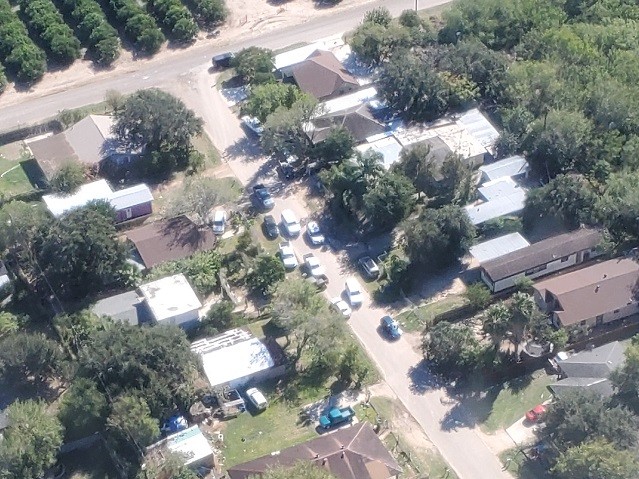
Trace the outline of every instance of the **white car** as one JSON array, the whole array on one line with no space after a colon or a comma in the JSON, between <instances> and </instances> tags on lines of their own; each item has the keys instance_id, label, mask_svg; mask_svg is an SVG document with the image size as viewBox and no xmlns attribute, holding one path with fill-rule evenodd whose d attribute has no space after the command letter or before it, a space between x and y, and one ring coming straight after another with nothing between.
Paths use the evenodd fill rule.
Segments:
<instances>
[{"instance_id":1,"label":"white car","mask_svg":"<svg viewBox=\"0 0 639 479\"><path fill-rule=\"evenodd\" d=\"M344 318L349 319L352 313L352 310L346 302L339 297L335 297L330 301L332 306L335 311L341 314Z\"/></svg>"},{"instance_id":2,"label":"white car","mask_svg":"<svg viewBox=\"0 0 639 479\"><path fill-rule=\"evenodd\" d=\"M279 244L279 253L283 263L286 269L295 269L298 265L298 261L295 253L290 241L284 241Z\"/></svg>"},{"instance_id":3,"label":"white car","mask_svg":"<svg viewBox=\"0 0 639 479\"><path fill-rule=\"evenodd\" d=\"M361 286L358 281L354 278L347 278L345 285L345 289L347 297L351 307L357 307L361 306L363 299L363 294Z\"/></svg>"},{"instance_id":4,"label":"white car","mask_svg":"<svg viewBox=\"0 0 639 479\"><path fill-rule=\"evenodd\" d=\"M307 224L307 235L309 240L312 245L317 246L325 244L325 238L321 231L319 226L317 222L312 221Z\"/></svg>"},{"instance_id":5,"label":"white car","mask_svg":"<svg viewBox=\"0 0 639 479\"><path fill-rule=\"evenodd\" d=\"M217 210L214 214L212 229L214 233L220 235L224 234L227 217L225 210Z\"/></svg>"},{"instance_id":6,"label":"white car","mask_svg":"<svg viewBox=\"0 0 639 479\"><path fill-rule=\"evenodd\" d=\"M257 118L246 115L241 118L242 123L249 129L258 136L262 136L264 129L260 122Z\"/></svg>"},{"instance_id":7,"label":"white car","mask_svg":"<svg viewBox=\"0 0 639 479\"><path fill-rule=\"evenodd\" d=\"M268 402L262 392L255 388L250 388L246 390L246 395L250 403L254 406L259 410L265 410L268 406Z\"/></svg>"},{"instance_id":8,"label":"white car","mask_svg":"<svg viewBox=\"0 0 639 479\"><path fill-rule=\"evenodd\" d=\"M326 276L326 269L321 264L319 260L312 253L308 253L303 256L305 266L309 274L314 277Z\"/></svg>"},{"instance_id":9,"label":"white car","mask_svg":"<svg viewBox=\"0 0 639 479\"><path fill-rule=\"evenodd\" d=\"M286 208L281 214L281 219L283 226L287 233L291 237L295 237L299 235L301 230L300 224L292 210Z\"/></svg>"}]
</instances>

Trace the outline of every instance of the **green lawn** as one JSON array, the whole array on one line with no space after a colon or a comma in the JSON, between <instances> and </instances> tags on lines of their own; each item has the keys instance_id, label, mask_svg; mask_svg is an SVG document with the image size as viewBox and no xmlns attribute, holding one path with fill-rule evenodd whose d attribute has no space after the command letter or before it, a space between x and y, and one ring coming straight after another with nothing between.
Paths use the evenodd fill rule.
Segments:
<instances>
[{"instance_id":1,"label":"green lawn","mask_svg":"<svg viewBox=\"0 0 639 479\"><path fill-rule=\"evenodd\" d=\"M216 166L220 164L221 158L219 153L206 133L202 133L201 135L197 136L192 139L192 143L194 148L205 156L205 167L210 168Z\"/></svg>"},{"instance_id":2,"label":"green lawn","mask_svg":"<svg viewBox=\"0 0 639 479\"><path fill-rule=\"evenodd\" d=\"M6 198L31 191L33 187L26 173L22 163L28 161L30 156L27 151L23 149L20 141L2 146L0 146L0 195Z\"/></svg>"},{"instance_id":3,"label":"green lawn","mask_svg":"<svg viewBox=\"0 0 639 479\"><path fill-rule=\"evenodd\" d=\"M497 396L493 403L491 411L481 428L488 432L494 432L501 428L507 428L524 415L526 411L530 410L535 406L550 398L551 395L546 386L553 382L553 376L544 375L537 378L530 379L530 376L519 378L504 384L502 389Z\"/></svg>"},{"instance_id":4,"label":"green lawn","mask_svg":"<svg viewBox=\"0 0 639 479\"><path fill-rule=\"evenodd\" d=\"M463 306L467 303L466 298L461 295L451 295L439 300L416 308L416 310L406 311L396 317L402 324L406 331L421 331L439 315Z\"/></svg>"},{"instance_id":5,"label":"green lawn","mask_svg":"<svg viewBox=\"0 0 639 479\"><path fill-rule=\"evenodd\" d=\"M513 448L501 453L499 457L506 471L510 472L515 477L521 479L550 479L551 475L539 463L528 460L518 448Z\"/></svg>"}]
</instances>

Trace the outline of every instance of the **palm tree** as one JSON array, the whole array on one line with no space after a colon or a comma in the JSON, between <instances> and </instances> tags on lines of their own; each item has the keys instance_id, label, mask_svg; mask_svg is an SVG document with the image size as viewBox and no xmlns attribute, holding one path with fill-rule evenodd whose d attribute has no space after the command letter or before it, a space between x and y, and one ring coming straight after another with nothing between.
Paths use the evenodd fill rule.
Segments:
<instances>
[{"instance_id":1,"label":"palm tree","mask_svg":"<svg viewBox=\"0 0 639 479\"><path fill-rule=\"evenodd\" d=\"M490 335L494 345L495 349L498 349L501 342L507 335L510 329L511 316L511 312L508 306L503 301L492 305L488 308L486 310L483 317L483 328L484 332Z\"/></svg>"}]
</instances>

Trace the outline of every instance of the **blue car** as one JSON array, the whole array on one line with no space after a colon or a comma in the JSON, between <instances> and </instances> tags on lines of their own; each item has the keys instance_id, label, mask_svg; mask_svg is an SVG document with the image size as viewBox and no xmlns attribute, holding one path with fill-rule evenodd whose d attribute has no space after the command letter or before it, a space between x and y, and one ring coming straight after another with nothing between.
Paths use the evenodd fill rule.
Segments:
<instances>
[{"instance_id":1,"label":"blue car","mask_svg":"<svg viewBox=\"0 0 639 479\"><path fill-rule=\"evenodd\" d=\"M381 325L384 332L389 335L390 338L394 339L398 339L402 336L402 331L400 327L399 328L399 323L390 316L384 316L381 320Z\"/></svg>"}]
</instances>

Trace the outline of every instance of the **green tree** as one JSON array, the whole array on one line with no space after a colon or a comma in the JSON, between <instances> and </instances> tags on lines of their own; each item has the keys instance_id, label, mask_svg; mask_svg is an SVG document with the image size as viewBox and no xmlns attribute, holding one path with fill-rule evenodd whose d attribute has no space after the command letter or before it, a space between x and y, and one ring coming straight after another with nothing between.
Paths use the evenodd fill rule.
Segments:
<instances>
[{"instance_id":1,"label":"green tree","mask_svg":"<svg viewBox=\"0 0 639 479\"><path fill-rule=\"evenodd\" d=\"M107 400L105 396L98 388L94 381L84 378L77 378L63 396L58 413L58 417L65 429L65 437L69 440L82 438L104 429L108 408Z\"/></svg>"},{"instance_id":2,"label":"green tree","mask_svg":"<svg viewBox=\"0 0 639 479\"><path fill-rule=\"evenodd\" d=\"M53 319L53 323L57 330L63 344L72 349L77 353L83 344L86 343L97 330L103 329L107 322L104 318L100 318L94 314L91 310L85 309L72 314L64 314L58 315Z\"/></svg>"},{"instance_id":3,"label":"green tree","mask_svg":"<svg viewBox=\"0 0 639 479\"><path fill-rule=\"evenodd\" d=\"M264 474L259 476L250 476L250 479L297 479L301 478L308 479L335 479L335 476L331 474L323 468L309 461L301 461L290 467L278 467L270 469Z\"/></svg>"},{"instance_id":4,"label":"green tree","mask_svg":"<svg viewBox=\"0 0 639 479\"><path fill-rule=\"evenodd\" d=\"M322 163L327 164L334 164L353 157L354 151L355 141L349 131L343 127L335 127L330 130L327 136L322 142L315 146L312 155Z\"/></svg>"},{"instance_id":5,"label":"green tree","mask_svg":"<svg viewBox=\"0 0 639 479\"><path fill-rule=\"evenodd\" d=\"M410 180L404 176L391 173L388 173L380 178L366 193L363 197L363 210L366 216L377 230L384 230L389 229L405 219L411 212L415 204L415 198L416 192Z\"/></svg>"},{"instance_id":6,"label":"green tree","mask_svg":"<svg viewBox=\"0 0 639 479\"><path fill-rule=\"evenodd\" d=\"M492 298L490 290L482 283L478 282L472 284L467 287L463 294L466 299L471 306L473 310L478 311L482 310L488 306L491 302Z\"/></svg>"},{"instance_id":7,"label":"green tree","mask_svg":"<svg viewBox=\"0 0 639 479\"><path fill-rule=\"evenodd\" d=\"M183 214L195 214L200 225L207 224L210 220L211 211L214 207L222 205L236 198L239 195L234 187L236 183L230 183L227 178L222 179L196 176L185 181L183 187L175 194L171 197L165 211L165 216L170 217L174 217Z\"/></svg>"},{"instance_id":8,"label":"green tree","mask_svg":"<svg viewBox=\"0 0 639 479\"><path fill-rule=\"evenodd\" d=\"M212 305L211 307L202 321L199 334L204 335L213 335L227 330L237 326L242 323L240 315L233 312L235 307L231 301L223 300Z\"/></svg>"},{"instance_id":9,"label":"green tree","mask_svg":"<svg viewBox=\"0 0 639 479\"><path fill-rule=\"evenodd\" d=\"M244 49L237 53L233 60L232 65L235 69L237 74L241 77L243 81L251 85L275 82L275 78L273 74L274 67L272 58L273 52L267 49L253 46Z\"/></svg>"},{"instance_id":10,"label":"green tree","mask_svg":"<svg viewBox=\"0 0 639 479\"><path fill-rule=\"evenodd\" d=\"M285 269L281 260L273 255L266 254L262 254L257 256L252 268L247 275L247 284L251 290L268 297L285 277Z\"/></svg>"},{"instance_id":11,"label":"green tree","mask_svg":"<svg viewBox=\"0 0 639 479\"><path fill-rule=\"evenodd\" d=\"M346 348L341 358L337 375L339 380L349 386L353 383L355 388L359 389L371 372L371 368L368 359L362 351L357 345L353 344Z\"/></svg>"},{"instance_id":12,"label":"green tree","mask_svg":"<svg viewBox=\"0 0 639 479\"><path fill-rule=\"evenodd\" d=\"M510 330L511 312L509 307L502 301L493 304L487 308L482 317L482 327L484 332L490 335L495 348L499 348L501 343L507 335Z\"/></svg>"},{"instance_id":13,"label":"green tree","mask_svg":"<svg viewBox=\"0 0 639 479\"><path fill-rule=\"evenodd\" d=\"M427 197L432 198L438 195L440 187L437 180L439 177L439 169L431 153L430 146L426 143L419 143L408 148L403 148L400 154L399 161L391 167L392 170L402 174L411 180L418 192L424 193Z\"/></svg>"},{"instance_id":14,"label":"green tree","mask_svg":"<svg viewBox=\"0 0 639 479\"><path fill-rule=\"evenodd\" d=\"M304 127L318 112L318 100L306 93L302 93L298 99L292 104L290 108L280 107L268 117L264 125L264 132L261 138L261 144L268 153L277 153L288 152L297 156L302 159L306 158L310 149L310 141Z\"/></svg>"},{"instance_id":15,"label":"green tree","mask_svg":"<svg viewBox=\"0 0 639 479\"><path fill-rule=\"evenodd\" d=\"M424 338L422 346L426 359L432 362L436 369L442 373L447 374L458 372L468 373L478 368L482 349L473 331L469 326L462 324L453 324L446 321L440 321L428 331Z\"/></svg>"},{"instance_id":16,"label":"green tree","mask_svg":"<svg viewBox=\"0 0 639 479\"><path fill-rule=\"evenodd\" d=\"M373 9L366 12L364 18L363 23L372 23L381 25L385 27L389 26L393 18L389 10L385 7L378 7Z\"/></svg>"},{"instance_id":17,"label":"green tree","mask_svg":"<svg viewBox=\"0 0 639 479\"><path fill-rule=\"evenodd\" d=\"M595 439L578 446L572 447L560 455L552 469L553 473L560 479L631 479L635 477L638 465L636 457L631 451L618 450L609 442L603 439Z\"/></svg>"},{"instance_id":18,"label":"green tree","mask_svg":"<svg viewBox=\"0 0 639 479\"><path fill-rule=\"evenodd\" d=\"M83 167L79 163L73 162L68 162L60 167L53 176L50 181L50 186L55 192L63 194L71 194L77 191L77 189L85 182L85 172Z\"/></svg>"},{"instance_id":19,"label":"green tree","mask_svg":"<svg viewBox=\"0 0 639 479\"><path fill-rule=\"evenodd\" d=\"M420 31L412 31L397 24L393 24L386 26L378 23L370 22L363 22L355 31L350 40L350 46L357 56L358 60L362 61L371 65L378 65L389 59L396 50L403 48L408 48L414 41L415 43Z\"/></svg>"},{"instance_id":20,"label":"green tree","mask_svg":"<svg viewBox=\"0 0 639 479\"><path fill-rule=\"evenodd\" d=\"M19 329L21 321L19 317L10 312L6 311L0 311L0 339L10 334L15 333Z\"/></svg>"},{"instance_id":21,"label":"green tree","mask_svg":"<svg viewBox=\"0 0 639 479\"><path fill-rule=\"evenodd\" d=\"M281 107L289 109L295 102L301 98L302 94L301 90L295 85L279 83L273 83L259 84L252 87L246 102L242 110L249 115L256 117L260 122L264 123L269 116Z\"/></svg>"},{"instance_id":22,"label":"green tree","mask_svg":"<svg viewBox=\"0 0 639 479\"><path fill-rule=\"evenodd\" d=\"M47 469L55 464L59 447L62 445L63 428L57 418L47 412L45 403L31 400L17 401L7 407L6 414L9 421L9 427L3 432L3 438L0 442L0 469L3 479L17 479L41 477Z\"/></svg>"},{"instance_id":23,"label":"green tree","mask_svg":"<svg viewBox=\"0 0 639 479\"><path fill-rule=\"evenodd\" d=\"M639 336L635 336L626 348L624 352L625 359L623 364L611 374L610 378L616 390L616 393L622 401L635 411L639 411Z\"/></svg>"},{"instance_id":24,"label":"green tree","mask_svg":"<svg viewBox=\"0 0 639 479\"><path fill-rule=\"evenodd\" d=\"M637 181L639 181L639 174L635 171L626 171L612 174L605 185L603 194L598 197L596 204L596 215L607 228L615 242L633 241L639 237L639 225L637 221L639 214L639 192L637 188Z\"/></svg>"},{"instance_id":25,"label":"green tree","mask_svg":"<svg viewBox=\"0 0 639 479\"><path fill-rule=\"evenodd\" d=\"M112 405L112 410L107 420L107 425L110 431L112 431L120 441L127 442L139 450L153 443L160 435L159 421L151 416L150 410L144 399L131 395L123 395L115 399Z\"/></svg>"},{"instance_id":26,"label":"green tree","mask_svg":"<svg viewBox=\"0 0 639 479\"><path fill-rule=\"evenodd\" d=\"M205 251L199 251L185 259L167 262L154 267L151 274L147 278L148 280L155 279L159 279L164 277L182 273L185 275L197 293L203 296L207 296L213 292L218 284L218 275L221 268L222 258L219 252L215 250L207 250ZM198 235L194 235L193 240L197 240Z\"/></svg>"},{"instance_id":27,"label":"green tree","mask_svg":"<svg viewBox=\"0 0 639 479\"><path fill-rule=\"evenodd\" d=\"M105 204L95 203L72 211L57 220L46 229L40 231L35 241L39 264L50 282L55 285L56 293L65 297L78 298L100 290L103 286L120 280L126 269L126 253L124 245L117 240L112 208Z\"/></svg>"},{"instance_id":28,"label":"green tree","mask_svg":"<svg viewBox=\"0 0 639 479\"><path fill-rule=\"evenodd\" d=\"M473 166L467 162L466 163L460 155L451 154L445 159L440 169L441 180L437 184L437 189L438 195L437 202L440 204L456 204L463 205L468 203L474 191L474 184Z\"/></svg>"},{"instance_id":29,"label":"green tree","mask_svg":"<svg viewBox=\"0 0 639 479\"><path fill-rule=\"evenodd\" d=\"M286 331L287 341L286 349L293 344L295 348L292 358L293 365L297 366L305 351L315 352L320 355L336 345L336 340L342 331L339 322L336 317L331 311L325 298L317 294L315 288L310 282L300 279L279 283L274 292L271 307L274 324Z\"/></svg>"},{"instance_id":30,"label":"green tree","mask_svg":"<svg viewBox=\"0 0 639 479\"><path fill-rule=\"evenodd\" d=\"M412 263L420 266L430 271L444 267L452 263L467 252L475 235L475 230L464 210L456 206L445 206L439 209L424 209L417 219L409 220L404 227L406 239L406 251Z\"/></svg>"},{"instance_id":31,"label":"green tree","mask_svg":"<svg viewBox=\"0 0 639 479\"><path fill-rule=\"evenodd\" d=\"M41 384L59 375L63 368L63 358L57 344L40 333L17 333L12 335L8 335L0 340L0 372L5 380L18 384L33 382Z\"/></svg>"}]
</instances>

